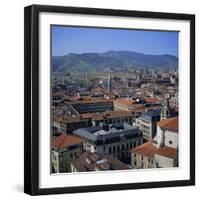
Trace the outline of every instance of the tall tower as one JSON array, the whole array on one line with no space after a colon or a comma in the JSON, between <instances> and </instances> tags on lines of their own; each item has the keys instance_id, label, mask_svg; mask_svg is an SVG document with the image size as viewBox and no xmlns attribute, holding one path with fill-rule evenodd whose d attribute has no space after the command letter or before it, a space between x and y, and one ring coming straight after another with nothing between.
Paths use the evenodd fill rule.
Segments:
<instances>
[{"instance_id":1,"label":"tall tower","mask_svg":"<svg viewBox=\"0 0 200 200\"><path fill-rule=\"evenodd\" d=\"M88 73L86 71L85 76L85 81L87 85L88 82Z\"/></svg>"},{"instance_id":2,"label":"tall tower","mask_svg":"<svg viewBox=\"0 0 200 200\"><path fill-rule=\"evenodd\" d=\"M111 74L109 69L108 79L107 84L107 92L110 93L111 89Z\"/></svg>"},{"instance_id":3,"label":"tall tower","mask_svg":"<svg viewBox=\"0 0 200 200\"><path fill-rule=\"evenodd\" d=\"M169 101L167 98L165 101L164 99L164 104L161 109L161 117L160 115L161 119L162 120L169 118L171 115L171 110L169 105Z\"/></svg>"}]
</instances>

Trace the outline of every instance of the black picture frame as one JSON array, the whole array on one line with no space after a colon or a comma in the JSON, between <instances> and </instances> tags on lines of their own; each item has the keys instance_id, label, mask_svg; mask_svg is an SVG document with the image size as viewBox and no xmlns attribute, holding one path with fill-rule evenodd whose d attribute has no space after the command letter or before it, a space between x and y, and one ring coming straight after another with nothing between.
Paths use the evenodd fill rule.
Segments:
<instances>
[{"instance_id":1,"label":"black picture frame","mask_svg":"<svg viewBox=\"0 0 200 200\"><path fill-rule=\"evenodd\" d=\"M187 14L164 13L158 12L151 12L119 10L72 7L50 6L42 5L32 5L24 8L24 14L24 89L25 93L24 94L24 192L31 195L41 195L52 194L69 193L88 192L132 189L155 188L181 186L195 185L195 15ZM74 187L50 188L39 188L39 85L40 87L39 78L39 12L59 13L70 13L85 14L107 16L117 16L134 17L158 19L183 20L188 20L190 24L190 180L185 180L137 183L119 184L100 185Z\"/></svg>"}]
</instances>

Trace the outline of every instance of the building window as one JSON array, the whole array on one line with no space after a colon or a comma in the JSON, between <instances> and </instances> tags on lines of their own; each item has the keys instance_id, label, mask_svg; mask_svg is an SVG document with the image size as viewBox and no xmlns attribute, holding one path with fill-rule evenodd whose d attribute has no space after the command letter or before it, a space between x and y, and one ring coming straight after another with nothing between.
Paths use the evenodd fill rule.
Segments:
<instances>
[{"instance_id":1,"label":"building window","mask_svg":"<svg viewBox=\"0 0 200 200\"><path fill-rule=\"evenodd\" d=\"M109 147L109 154L111 154L111 147Z\"/></svg>"},{"instance_id":2,"label":"building window","mask_svg":"<svg viewBox=\"0 0 200 200\"><path fill-rule=\"evenodd\" d=\"M156 164L156 168L159 168L159 166L157 162Z\"/></svg>"},{"instance_id":3,"label":"building window","mask_svg":"<svg viewBox=\"0 0 200 200\"><path fill-rule=\"evenodd\" d=\"M136 147L136 142L134 142L134 147Z\"/></svg>"},{"instance_id":4,"label":"building window","mask_svg":"<svg viewBox=\"0 0 200 200\"><path fill-rule=\"evenodd\" d=\"M141 157L141 160L143 160L143 154Z\"/></svg>"},{"instance_id":5,"label":"building window","mask_svg":"<svg viewBox=\"0 0 200 200\"><path fill-rule=\"evenodd\" d=\"M124 150L124 144L122 144L122 150Z\"/></svg>"},{"instance_id":6,"label":"building window","mask_svg":"<svg viewBox=\"0 0 200 200\"><path fill-rule=\"evenodd\" d=\"M115 154L116 150L115 146L113 146L113 147L113 151Z\"/></svg>"},{"instance_id":7,"label":"building window","mask_svg":"<svg viewBox=\"0 0 200 200\"><path fill-rule=\"evenodd\" d=\"M149 157L148 160L149 164L151 161L151 159Z\"/></svg>"}]
</instances>

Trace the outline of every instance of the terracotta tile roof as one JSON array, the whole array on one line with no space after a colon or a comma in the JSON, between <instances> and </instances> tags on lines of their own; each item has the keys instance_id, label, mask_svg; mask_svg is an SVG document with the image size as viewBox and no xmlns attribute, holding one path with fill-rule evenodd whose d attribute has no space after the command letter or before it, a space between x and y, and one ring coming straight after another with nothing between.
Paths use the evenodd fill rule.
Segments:
<instances>
[{"instance_id":1,"label":"terracotta tile roof","mask_svg":"<svg viewBox=\"0 0 200 200\"><path fill-rule=\"evenodd\" d=\"M133 104L134 102L135 104L135 101L131 99L126 99L122 98L124 99L118 99L113 102L116 104L121 104L127 106L129 106Z\"/></svg>"},{"instance_id":2,"label":"terracotta tile roof","mask_svg":"<svg viewBox=\"0 0 200 200\"><path fill-rule=\"evenodd\" d=\"M73 96L69 99L72 101L76 101L80 100L81 97L79 96Z\"/></svg>"},{"instance_id":3,"label":"terracotta tile roof","mask_svg":"<svg viewBox=\"0 0 200 200\"><path fill-rule=\"evenodd\" d=\"M115 110L113 111L108 111L101 113L94 113L92 117L93 120L97 120L110 119L121 117L129 117L134 115L129 111L119 110Z\"/></svg>"},{"instance_id":4,"label":"terracotta tile roof","mask_svg":"<svg viewBox=\"0 0 200 200\"><path fill-rule=\"evenodd\" d=\"M145 98L145 101L148 103L160 103L162 100L158 98L152 97L147 97L149 98Z\"/></svg>"},{"instance_id":5,"label":"terracotta tile roof","mask_svg":"<svg viewBox=\"0 0 200 200\"><path fill-rule=\"evenodd\" d=\"M169 118L161 121L156 124L162 129L165 129L174 131L178 133L178 117L173 117L175 118Z\"/></svg>"},{"instance_id":6,"label":"terracotta tile roof","mask_svg":"<svg viewBox=\"0 0 200 200\"><path fill-rule=\"evenodd\" d=\"M137 153L150 157L154 157L155 154L157 150L157 148L153 143L152 141L149 141L145 143L139 146L138 146L131 151Z\"/></svg>"},{"instance_id":7,"label":"terracotta tile roof","mask_svg":"<svg viewBox=\"0 0 200 200\"><path fill-rule=\"evenodd\" d=\"M52 144L51 142L52 147L53 147L57 149L62 149L73 145L82 143L84 140L76 136L68 135L67 135L63 133L61 135L52 140Z\"/></svg>"},{"instance_id":8,"label":"terracotta tile roof","mask_svg":"<svg viewBox=\"0 0 200 200\"><path fill-rule=\"evenodd\" d=\"M85 113L77 115L72 117L73 116L64 116L57 118L55 118L55 121L62 123L69 123L82 121L91 120L89 119L97 120L112 119L120 117L132 117L133 115L130 111L126 111L122 110L118 111L119 110L110 110L112 111L108 111L99 113Z\"/></svg>"},{"instance_id":9,"label":"terracotta tile roof","mask_svg":"<svg viewBox=\"0 0 200 200\"><path fill-rule=\"evenodd\" d=\"M160 148L156 151L156 154L166 157L174 159L177 157L177 150L175 148L167 147L169 146L165 146Z\"/></svg>"}]
</instances>

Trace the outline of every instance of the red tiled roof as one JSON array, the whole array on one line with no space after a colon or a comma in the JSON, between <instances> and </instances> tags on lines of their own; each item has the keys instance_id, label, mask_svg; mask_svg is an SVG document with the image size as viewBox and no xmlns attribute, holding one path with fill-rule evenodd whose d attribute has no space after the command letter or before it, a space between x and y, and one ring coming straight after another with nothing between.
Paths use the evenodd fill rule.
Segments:
<instances>
[{"instance_id":1,"label":"red tiled roof","mask_svg":"<svg viewBox=\"0 0 200 200\"><path fill-rule=\"evenodd\" d=\"M160 148L159 148L156 153L156 154L167 157L175 159L177 155L177 150L175 148L167 147L169 146L165 146Z\"/></svg>"},{"instance_id":2,"label":"red tiled roof","mask_svg":"<svg viewBox=\"0 0 200 200\"><path fill-rule=\"evenodd\" d=\"M160 103L161 101L161 99L153 97L147 97L149 98L145 98L145 101L149 103Z\"/></svg>"},{"instance_id":3,"label":"red tiled roof","mask_svg":"<svg viewBox=\"0 0 200 200\"><path fill-rule=\"evenodd\" d=\"M153 157L155 154L157 150L157 148L153 143L152 141L149 141L133 149L132 152L135 152L149 157Z\"/></svg>"},{"instance_id":4,"label":"red tiled roof","mask_svg":"<svg viewBox=\"0 0 200 200\"><path fill-rule=\"evenodd\" d=\"M135 104L135 101L131 99L127 99L123 98L122 99L118 99L113 102L116 104L121 104L127 106L129 106L133 104L134 102Z\"/></svg>"},{"instance_id":5,"label":"red tiled roof","mask_svg":"<svg viewBox=\"0 0 200 200\"><path fill-rule=\"evenodd\" d=\"M161 121L156 124L162 129L167 129L175 131L178 133L178 117L173 117L175 118L169 118Z\"/></svg>"},{"instance_id":6,"label":"red tiled roof","mask_svg":"<svg viewBox=\"0 0 200 200\"><path fill-rule=\"evenodd\" d=\"M51 144L54 148L61 149L68 147L73 145L82 143L84 140L78 137L70 135L67 135L63 133L62 134L54 139L53 139Z\"/></svg>"}]
</instances>

